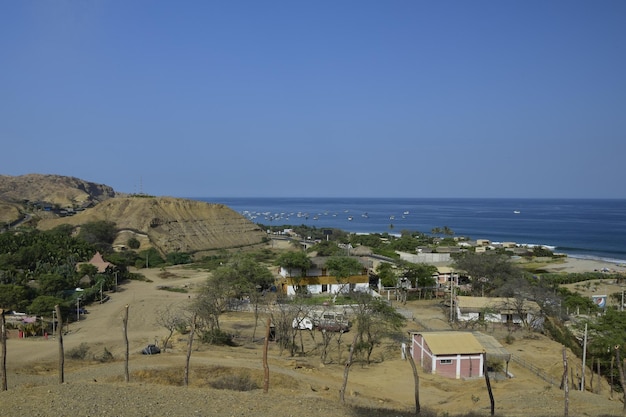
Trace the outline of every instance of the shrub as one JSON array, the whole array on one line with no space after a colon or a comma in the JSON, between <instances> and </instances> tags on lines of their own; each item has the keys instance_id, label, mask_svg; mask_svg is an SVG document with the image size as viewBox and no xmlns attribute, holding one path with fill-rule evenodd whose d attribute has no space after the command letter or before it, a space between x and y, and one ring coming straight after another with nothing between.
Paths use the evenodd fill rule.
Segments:
<instances>
[{"instance_id":1,"label":"shrub","mask_svg":"<svg viewBox=\"0 0 626 417\"><path fill-rule=\"evenodd\" d=\"M68 358L76 360L83 360L86 358L89 351L89 348L87 344L83 342L77 347L68 350L67 354Z\"/></svg>"},{"instance_id":2,"label":"shrub","mask_svg":"<svg viewBox=\"0 0 626 417\"><path fill-rule=\"evenodd\" d=\"M222 376L215 380L210 383L211 387L218 389L226 389L236 391L249 391L254 390L259 388L255 381L252 380L249 375L239 375L234 374L230 375L226 375Z\"/></svg>"},{"instance_id":3,"label":"shrub","mask_svg":"<svg viewBox=\"0 0 626 417\"><path fill-rule=\"evenodd\" d=\"M216 329L210 330L205 332L201 334L200 339L203 343L206 343L216 345L220 345L235 346L232 335L221 330Z\"/></svg>"},{"instance_id":4,"label":"shrub","mask_svg":"<svg viewBox=\"0 0 626 417\"><path fill-rule=\"evenodd\" d=\"M113 355L106 347L104 347L102 355L98 356L94 356L94 360L96 360L103 363L108 362L110 362L114 360L114 356Z\"/></svg>"}]
</instances>

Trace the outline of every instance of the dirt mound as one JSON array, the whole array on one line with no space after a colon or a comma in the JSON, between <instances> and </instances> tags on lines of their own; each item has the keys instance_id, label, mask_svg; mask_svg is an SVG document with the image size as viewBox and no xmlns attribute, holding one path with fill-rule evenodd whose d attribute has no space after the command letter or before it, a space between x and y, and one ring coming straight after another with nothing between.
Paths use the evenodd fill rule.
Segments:
<instances>
[{"instance_id":1,"label":"dirt mound","mask_svg":"<svg viewBox=\"0 0 626 417\"><path fill-rule=\"evenodd\" d=\"M102 220L115 222L122 235L127 235L129 231L140 237L147 238L151 245L163 253L178 251L192 253L225 248L231 248L254 245L262 242L266 235L259 227L225 205L167 197L122 197L109 199L90 209L69 217L54 219L42 219L39 223L39 228L46 230L62 224L80 225L89 222Z\"/></svg>"}]
</instances>

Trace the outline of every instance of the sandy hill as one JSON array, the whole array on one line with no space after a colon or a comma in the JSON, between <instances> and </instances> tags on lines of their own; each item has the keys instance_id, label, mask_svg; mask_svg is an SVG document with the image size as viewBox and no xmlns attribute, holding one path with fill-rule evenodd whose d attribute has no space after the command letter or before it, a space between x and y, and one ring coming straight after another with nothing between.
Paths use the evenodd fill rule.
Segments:
<instances>
[{"instance_id":1,"label":"sandy hill","mask_svg":"<svg viewBox=\"0 0 626 417\"><path fill-rule=\"evenodd\" d=\"M0 175L0 227L4 224L11 224L24 218L24 214L46 206L65 208L70 207L75 208L89 206L113 197L118 194L109 186L95 183L68 176L36 174L28 174L20 176L12 176Z\"/></svg>"},{"instance_id":2,"label":"sandy hill","mask_svg":"<svg viewBox=\"0 0 626 417\"><path fill-rule=\"evenodd\" d=\"M113 197L117 194L112 187L83 180L74 177L55 175L33 174L18 176L10 176L0 175L0 201L7 203L21 203L27 200L31 202L43 202L62 207L72 207L81 206L87 203L96 203Z\"/></svg>"},{"instance_id":3,"label":"sandy hill","mask_svg":"<svg viewBox=\"0 0 626 417\"><path fill-rule=\"evenodd\" d=\"M70 217L40 220L38 227L44 230L63 224L81 225L87 222L103 220L115 222L120 232L118 243L123 244L132 236L138 238L143 244L147 241L163 253L178 251L193 253L218 249L254 245L262 242L266 235L259 227L225 205L167 197L121 197L109 199L89 209Z\"/></svg>"}]
</instances>

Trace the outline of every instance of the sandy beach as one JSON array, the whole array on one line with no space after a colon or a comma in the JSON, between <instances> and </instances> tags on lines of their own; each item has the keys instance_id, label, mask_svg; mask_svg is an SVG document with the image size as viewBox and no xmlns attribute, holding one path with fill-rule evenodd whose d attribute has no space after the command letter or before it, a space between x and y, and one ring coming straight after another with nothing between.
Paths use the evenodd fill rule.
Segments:
<instances>
[{"instance_id":1,"label":"sandy beach","mask_svg":"<svg viewBox=\"0 0 626 417\"><path fill-rule=\"evenodd\" d=\"M626 274L626 263L618 263L599 260L585 259L566 257L562 262L551 264L543 268L551 272L563 272L574 273L595 272L618 273Z\"/></svg>"}]
</instances>

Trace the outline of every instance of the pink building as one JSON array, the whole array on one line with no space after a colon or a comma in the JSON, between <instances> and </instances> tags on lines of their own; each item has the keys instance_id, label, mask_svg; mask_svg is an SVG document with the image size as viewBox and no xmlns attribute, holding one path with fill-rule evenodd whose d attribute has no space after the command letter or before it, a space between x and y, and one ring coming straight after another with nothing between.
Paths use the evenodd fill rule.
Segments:
<instances>
[{"instance_id":1,"label":"pink building","mask_svg":"<svg viewBox=\"0 0 626 417\"><path fill-rule=\"evenodd\" d=\"M429 332L411 333L411 352L414 359L427 372L455 379L482 377L484 366L484 355L485 349L473 334L468 332L442 331L440 332Z\"/></svg>"}]
</instances>

